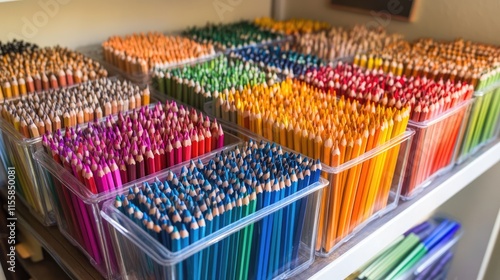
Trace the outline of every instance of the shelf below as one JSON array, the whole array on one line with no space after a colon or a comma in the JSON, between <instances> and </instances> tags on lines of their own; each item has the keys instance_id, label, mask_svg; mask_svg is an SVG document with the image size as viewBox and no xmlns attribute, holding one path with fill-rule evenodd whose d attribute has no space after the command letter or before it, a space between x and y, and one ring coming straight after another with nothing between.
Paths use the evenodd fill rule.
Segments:
<instances>
[{"instance_id":1,"label":"shelf below","mask_svg":"<svg viewBox=\"0 0 500 280\"><path fill-rule=\"evenodd\" d=\"M451 172L438 178L412 201L401 202L395 210L373 222L344 244L331 256L327 258L316 258L310 268L293 279L326 279L331 280L344 279L386 247L395 239L416 224L426 219L440 206L468 185L500 160L500 142L497 141L484 148L480 153L454 168Z\"/></svg>"}]
</instances>

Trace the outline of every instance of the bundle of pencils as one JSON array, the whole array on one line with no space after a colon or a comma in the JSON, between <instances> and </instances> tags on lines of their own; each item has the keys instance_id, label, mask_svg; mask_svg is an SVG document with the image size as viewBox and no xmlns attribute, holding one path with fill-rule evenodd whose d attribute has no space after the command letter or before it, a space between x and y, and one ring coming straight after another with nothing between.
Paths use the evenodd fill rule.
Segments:
<instances>
[{"instance_id":1,"label":"bundle of pencils","mask_svg":"<svg viewBox=\"0 0 500 280\"><path fill-rule=\"evenodd\" d=\"M321 209L320 226L317 244L329 253L334 245L349 234L358 225L386 206L399 153L399 145L392 149L386 150L374 157L351 167L342 169L342 165L402 134L405 130L410 116L410 106L406 105L396 108L385 108L370 101L363 104L355 100L337 99L333 95L327 94L323 91L296 80L287 80L269 87L258 86L248 87L235 93L222 94L216 102L215 109L216 116L235 123L268 139L314 158L320 158L323 163L341 171L333 171L330 178L332 185L330 190L325 191Z\"/></svg>"},{"instance_id":2,"label":"bundle of pencils","mask_svg":"<svg viewBox=\"0 0 500 280\"><path fill-rule=\"evenodd\" d=\"M422 279L445 279L449 265L452 260L453 256L452 248L458 240L459 236L460 224L452 220L443 219L439 220L427 221L414 227L394 241L388 248L358 271L352 274L348 279L371 280ZM424 261L432 259L431 263L425 264Z\"/></svg>"},{"instance_id":3,"label":"bundle of pencils","mask_svg":"<svg viewBox=\"0 0 500 280\"><path fill-rule=\"evenodd\" d=\"M214 47L209 43L202 44L181 36L170 36L155 32L128 35L124 37L116 36L111 37L106 41L102 45L104 52L104 59L129 74L147 74L154 68L163 68L182 63L184 63L215 55Z\"/></svg>"},{"instance_id":4,"label":"bundle of pencils","mask_svg":"<svg viewBox=\"0 0 500 280\"><path fill-rule=\"evenodd\" d=\"M262 29L255 24L249 21L240 21L235 23L225 24L212 24L210 23L202 27L193 27L184 31L183 34L201 43L210 43L222 50L226 50L237 49L253 45L273 42L274 41L281 40L283 36L280 34Z\"/></svg>"},{"instance_id":5,"label":"bundle of pencils","mask_svg":"<svg viewBox=\"0 0 500 280\"><path fill-rule=\"evenodd\" d=\"M291 50L285 51L280 46L272 45L271 46L253 47L235 51L230 53L230 57L236 58L253 63L257 64L262 68L266 69L270 72L275 72L291 77L303 75L308 68L312 66L318 67L326 64L320 59L313 55L305 55Z\"/></svg>"},{"instance_id":6,"label":"bundle of pencils","mask_svg":"<svg viewBox=\"0 0 500 280\"><path fill-rule=\"evenodd\" d=\"M111 117L91 123L85 128L68 129L43 136L43 144L47 153L59 164L76 177L81 184L87 188L87 192L94 194L106 193L121 188L123 184L133 181L222 147L224 143L224 133L221 126L193 110L187 110L173 102L166 102L163 106L159 103L130 111L125 115L121 113L115 118ZM102 257L102 251L98 248L101 237L94 225L89 222L98 219L93 212L84 207L84 202L65 188L60 186L55 176L51 181L58 183L56 189L63 212L69 231L98 264Z\"/></svg>"},{"instance_id":7,"label":"bundle of pencils","mask_svg":"<svg viewBox=\"0 0 500 280\"><path fill-rule=\"evenodd\" d=\"M455 83L441 80L436 81L425 78L387 75L381 71L373 70L365 70L354 65L340 63L336 68L326 67L311 70L303 77L306 81L336 96L342 96L364 102L374 102L386 107L400 108L404 106L411 106L411 126L416 132L411 148L410 161L403 186L403 196L408 197L413 196L415 190L419 190L437 175L454 164L454 152L461 139L461 129L468 111L469 101L474 93L472 85L459 82Z\"/></svg>"},{"instance_id":8,"label":"bundle of pencils","mask_svg":"<svg viewBox=\"0 0 500 280\"><path fill-rule=\"evenodd\" d=\"M274 204L285 200L319 180L321 169L319 161L309 159L296 154L282 151L281 147L269 143L250 140L244 144L218 154L205 165L199 160L183 167L178 175L170 173L164 183L159 181L130 189L128 194L116 198L115 205L124 214L171 252L181 252L197 245L206 237L213 237L221 230L237 222ZM293 268L299 260L299 249L308 199L303 198L272 214L266 216L260 221L251 221L248 226L230 235L222 236L221 240L202 250L198 250L194 255L185 260L173 261L176 269L168 269L170 277L177 279L272 279ZM144 272L139 277L143 278L154 277L162 280L166 275L158 274L159 269L151 265L151 261L144 255L138 259L132 259L128 254L123 258L131 260L135 272Z\"/></svg>"},{"instance_id":9,"label":"bundle of pencils","mask_svg":"<svg viewBox=\"0 0 500 280\"><path fill-rule=\"evenodd\" d=\"M398 46L392 46L380 51L357 56L354 63L370 69L380 69L386 72L391 72L398 75L402 73L409 76L426 77L430 79L448 79L452 81L460 81L472 84L476 89L476 99L472 108L464 138L458 156L458 162L462 162L480 148L498 136L500 121L500 91L498 90L500 81L500 47L460 40L445 42L440 42L429 39L422 39L412 43L402 43Z\"/></svg>"},{"instance_id":10,"label":"bundle of pencils","mask_svg":"<svg viewBox=\"0 0 500 280\"><path fill-rule=\"evenodd\" d=\"M364 68L373 69L381 69L387 73L391 72L395 75L401 75L421 77L437 80L441 79L472 84L478 90L482 89L500 80L500 75L498 69L500 65L500 47L491 45L476 43L470 41L458 40L446 42L440 42L429 39L420 39L413 43L402 41L388 45L384 48L355 55L354 63Z\"/></svg>"},{"instance_id":11,"label":"bundle of pencils","mask_svg":"<svg viewBox=\"0 0 500 280\"><path fill-rule=\"evenodd\" d=\"M96 62L91 59L86 57L81 54L63 47L56 46L37 49L29 49L23 52L17 53L11 52L7 54L0 55L0 100L14 98L38 91L70 86L73 85L107 76L107 72Z\"/></svg>"},{"instance_id":12,"label":"bundle of pencils","mask_svg":"<svg viewBox=\"0 0 500 280\"><path fill-rule=\"evenodd\" d=\"M330 29L330 24L326 22L307 19L301 19L275 20L271 18L266 17L254 19L254 23L262 28L270 31L284 34L289 35L296 35L308 33L312 33Z\"/></svg>"},{"instance_id":13,"label":"bundle of pencils","mask_svg":"<svg viewBox=\"0 0 500 280\"><path fill-rule=\"evenodd\" d=\"M351 57L359 53L364 53L373 50L383 49L387 45L402 39L402 35L396 34L390 34L381 28L375 29L370 29L362 25L357 25L348 29L340 27L335 27L328 30L317 33L304 34L296 37L294 43L290 44L292 49L302 53L315 55L322 59L329 61L341 58Z\"/></svg>"},{"instance_id":14,"label":"bundle of pencils","mask_svg":"<svg viewBox=\"0 0 500 280\"><path fill-rule=\"evenodd\" d=\"M266 78L266 73L262 71L256 65L236 59L229 59L224 56L218 56L217 58L200 64L173 69L155 71L153 77L155 88L164 93L178 100L202 110L206 102L218 97L221 92L231 90L240 89L249 84L253 85L258 84L274 83L277 78L275 74L269 73Z\"/></svg>"},{"instance_id":15,"label":"bundle of pencils","mask_svg":"<svg viewBox=\"0 0 500 280\"><path fill-rule=\"evenodd\" d=\"M149 104L150 100L150 93L147 87L143 89L126 81L113 80L106 78L102 78L95 81L67 88L48 90L35 95L24 96L15 100L7 100L0 106L1 116L10 123L26 138L36 138L46 133L52 133L59 129L72 127L86 123L93 120L134 109Z\"/></svg>"},{"instance_id":16,"label":"bundle of pencils","mask_svg":"<svg viewBox=\"0 0 500 280\"><path fill-rule=\"evenodd\" d=\"M0 42L0 55L4 55L14 53L32 52L39 48L36 44L20 40L12 39L14 40L4 43Z\"/></svg>"}]
</instances>

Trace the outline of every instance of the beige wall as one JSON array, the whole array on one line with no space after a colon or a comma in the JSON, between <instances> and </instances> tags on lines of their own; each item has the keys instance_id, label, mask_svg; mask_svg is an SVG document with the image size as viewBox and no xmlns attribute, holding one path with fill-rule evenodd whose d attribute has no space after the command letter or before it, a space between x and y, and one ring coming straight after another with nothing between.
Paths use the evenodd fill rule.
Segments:
<instances>
[{"instance_id":1,"label":"beige wall","mask_svg":"<svg viewBox=\"0 0 500 280\"><path fill-rule=\"evenodd\" d=\"M4 41L15 37L31 41L43 45L49 45L58 44L74 48L90 44L100 43L109 36L152 30L163 31L178 31L188 26L202 25L208 22L229 22L241 19L252 19L259 16L269 16L271 12L271 0L24 0L15 2L0 3L0 40Z\"/></svg>"},{"instance_id":2,"label":"beige wall","mask_svg":"<svg viewBox=\"0 0 500 280\"><path fill-rule=\"evenodd\" d=\"M390 22L384 19L378 19L382 25L388 24L388 29L393 32L399 32L405 34L407 38L413 39L419 37L430 37L446 39L453 39L459 37L491 43L500 44L499 28L500 26L500 16L498 16L500 9L500 1L496 0L418 0L416 10L415 22L409 23L392 20ZM377 22L377 14L378 11L374 11L374 15L365 15L340 11L335 10L329 6L329 0L286 0L286 8L285 17L300 17L313 18L328 21L333 24L340 25L351 25L357 23L367 24Z\"/></svg>"}]
</instances>

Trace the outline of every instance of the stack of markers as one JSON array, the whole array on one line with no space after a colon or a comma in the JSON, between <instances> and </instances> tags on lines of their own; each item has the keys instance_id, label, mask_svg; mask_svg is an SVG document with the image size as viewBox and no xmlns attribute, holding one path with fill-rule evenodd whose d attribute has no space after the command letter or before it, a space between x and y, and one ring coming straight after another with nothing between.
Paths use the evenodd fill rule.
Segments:
<instances>
[{"instance_id":1,"label":"stack of markers","mask_svg":"<svg viewBox=\"0 0 500 280\"><path fill-rule=\"evenodd\" d=\"M120 68L122 70L129 74L148 74L154 68L163 68L178 64L187 62L206 57L213 56L215 53L212 45L207 43L201 44L187 38L179 36L169 36L159 33L143 33L130 35L123 37L115 36L111 37L102 44L105 60Z\"/></svg>"},{"instance_id":2,"label":"stack of markers","mask_svg":"<svg viewBox=\"0 0 500 280\"><path fill-rule=\"evenodd\" d=\"M153 106L142 107L124 115L120 113L117 118L109 117L99 122L92 122L85 128L68 129L64 132L59 130L53 134L44 135L43 144L48 154L59 164L63 166L83 184L89 193L98 194L109 192L121 188L123 184L133 181L222 147L224 143L224 133L221 126L193 110L187 110L173 102L163 105L159 103ZM70 199L68 190L69 186L57 189L59 182L55 177L51 180L56 183L55 189L59 191L52 195L57 196L64 213L60 213L65 220L69 231L76 240L93 258L96 262L102 258L102 253L97 247L99 243L99 234L88 221L96 219L95 214L80 207L84 203L74 195Z\"/></svg>"},{"instance_id":3,"label":"stack of markers","mask_svg":"<svg viewBox=\"0 0 500 280\"><path fill-rule=\"evenodd\" d=\"M292 47L295 50L302 53L315 55L327 61L331 61L340 58L352 57L356 54L363 53L373 50L383 49L385 46L401 40L402 36L398 34L390 34L382 29L369 29L362 25L358 25L349 29L345 29L340 27L336 27L329 30L316 33L305 34L297 37Z\"/></svg>"},{"instance_id":4,"label":"stack of markers","mask_svg":"<svg viewBox=\"0 0 500 280\"><path fill-rule=\"evenodd\" d=\"M459 231L461 227L459 223L452 220L444 219L439 220L427 221L414 227L396 240L385 250L381 254L358 271L346 279L373 280L379 280L416 279L420 280L429 279L446 279L446 275L453 256L452 248L456 243L460 236Z\"/></svg>"},{"instance_id":5,"label":"stack of markers","mask_svg":"<svg viewBox=\"0 0 500 280\"><path fill-rule=\"evenodd\" d=\"M13 53L34 52L37 48L38 50L38 45L29 42L21 41L14 39L13 41L4 43L0 42L0 55L5 55Z\"/></svg>"},{"instance_id":6,"label":"stack of markers","mask_svg":"<svg viewBox=\"0 0 500 280\"><path fill-rule=\"evenodd\" d=\"M271 140L314 158L320 158L323 163L332 167L338 167L347 162L352 160L402 134L406 129L410 112L410 106L406 105L395 108L380 107L371 101L361 105L357 100L346 100L342 97L338 100L333 96L297 80L287 80L269 87L258 86L248 87L235 93L221 94L215 105L216 116L250 130ZM331 190L324 195L320 220L319 243L328 253L337 242L348 235L358 225L386 206L398 157L399 145L394 149L385 151L373 158L333 175Z\"/></svg>"},{"instance_id":7,"label":"stack of markers","mask_svg":"<svg viewBox=\"0 0 500 280\"><path fill-rule=\"evenodd\" d=\"M281 147L264 142L258 143L251 140L241 146L222 152L205 164L199 161L182 168L179 175L169 173L164 183L159 181L129 190L128 196L116 197L115 206L171 252L181 252L198 244L200 239L217 235L219 230L230 226L234 223L277 202L281 202L319 180L321 169L320 161L314 161L296 154L282 151ZM168 269L169 277L177 279L273 279L289 269L294 269L299 260L299 250L307 205L307 198L303 198L224 238L203 250L199 250L185 261L175 262L175 269ZM149 278L164 279L167 275L163 275L147 256L134 254L139 257L132 259L126 248L120 247L126 260L125 267L134 271L138 278Z\"/></svg>"},{"instance_id":8,"label":"stack of markers","mask_svg":"<svg viewBox=\"0 0 500 280\"><path fill-rule=\"evenodd\" d=\"M173 97L177 100L184 102L199 109L203 109L205 102L209 101L213 97L217 98L220 93L226 91L231 90L240 89L249 84L253 85L258 84L274 83L277 77L271 73L266 74L262 71L256 65L236 59L229 59L224 56L220 56L212 60L199 64L164 71L160 70L155 71L153 78L156 88L161 92Z\"/></svg>"},{"instance_id":9,"label":"stack of markers","mask_svg":"<svg viewBox=\"0 0 500 280\"><path fill-rule=\"evenodd\" d=\"M134 109L150 103L150 93L147 87L143 89L126 81L112 80L104 77L95 81L68 88L45 91L35 95L23 96L19 99L5 102L0 108L2 117L9 122L26 138L35 138L47 133L54 132L59 129L72 127L86 123L93 120Z\"/></svg>"},{"instance_id":10,"label":"stack of markers","mask_svg":"<svg viewBox=\"0 0 500 280\"><path fill-rule=\"evenodd\" d=\"M261 68L265 68L270 72L275 72L291 77L303 75L308 68L312 66L318 67L325 64L317 57L313 55L306 55L289 50L288 51L282 50L280 46L270 45L272 46L252 47L232 52L229 56L238 58L245 61L258 64Z\"/></svg>"},{"instance_id":11,"label":"stack of markers","mask_svg":"<svg viewBox=\"0 0 500 280\"><path fill-rule=\"evenodd\" d=\"M210 43L222 50L226 50L237 49L253 45L273 42L282 39L282 35L269 31L263 30L253 23L248 21L241 21L236 23L224 24L208 24L203 27L193 27L183 32L183 34L194 39L195 40L202 43Z\"/></svg>"},{"instance_id":12,"label":"stack of markers","mask_svg":"<svg viewBox=\"0 0 500 280\"><path fill-rule=\"evenodd\" d=\"M321 31L326 30L330 28L330 24L326 22L319 21L306 19L293 19L278 21L268 17L264 17L262 18L258 18L254 20L254 23L262 28L270 31L284 34L289 35L295 35L307 33L312 33Z\"/></svg>"},{"instance_id":13,"label":"stack of markers","mask_svg":"<svg viewBox=\"0 0 500 280\"><path fill-rule=\"evenodd\" d=\"M473 87L468 84L458 82L456 84L450 81L436 81L425 78L386 75L376 70L365 70L353 65L340 63L336 68L324 67L317 69L312 69L303 77L306 81L336 96L342 96L362 102L374 102L383 106L399 108L403 106L412 106L411 114L412 126L417 132L412 143L409 168L405 174L406 178L403 187L403 196L408 197L429 181L432 176L449 167L454 163L454 151L461 137L461 128L468 111L468 105L473 93Z\"/></svg>"},{"instance_id":14,"label":"stack of markers","mask_svg":"<svg viewBox=\"0 0 500 280\"><path fill-rule=\"evenodd\" d=\"M1 84L0 95L0 100L16 97L39 91L69 86L107 76L107 72L96 62L86 57L81 54L62 47L57 46L38 49L29 48L22 52L11 52L7 54L0 55L0 80Z\"/></svg>"}]
</instances>

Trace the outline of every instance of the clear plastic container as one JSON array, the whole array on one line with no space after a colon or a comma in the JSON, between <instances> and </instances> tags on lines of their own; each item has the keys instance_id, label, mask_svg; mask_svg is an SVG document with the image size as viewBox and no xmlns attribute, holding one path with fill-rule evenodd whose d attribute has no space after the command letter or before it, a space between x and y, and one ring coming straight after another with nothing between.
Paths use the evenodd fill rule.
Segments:
<instances>
[{"instance_id":1,"label":"clear plastic container","mask_svg":"<svg viewBox=\"0 0 500 280\"><path fill-rule=\"evenodd\" d=\"M99 212L104 201L124 192L137 183L153 179L166 171L160 171L129 183L125 184L118 189L107 193L94 194L71 173L62 166L56 162L41 148L35 153L34 157L38 164L38 168L46 190L48 190L51 199L54 206L54 211L58 226L61 232L70 242L81 250L88 258L93 266L105 277L109 279L115 278L118 272L114 254L110 246L109 239L109 235L103 228ZM224 129L224 147L213 151L209 155L222 150L242 142L239 138L230 133L230 129ZM169 167L168 170L175 167Z\"/></svg>"},{"instance_id":2,"label":"clear plastic container","mask_svg":"<svg viewBox=\"0 0 500 280\"><path fill-rule=\"evenodd\" d=\"M122 279L179 279L179 272L183 269L189 269L188 263L190 257L196 254L208 255L207 251L228 240L234 240L247 229L253 231L252 236L257 237L262 219L282 214L282 210L295 206L299 206L304 210L301 221L297 223L295 230L299 246L292 249L294 253L290 259L281 263L280 268L272 273L274 279L283 279L296 275L309 267L314 260L314 249L321 199L321 190L329 183L321 177L320 181L310 185L302 190L276 203L255 212L230 225L225 227L218 231L201 239L178 252L169 251L158 241L153 238L144 230L113 206L114 200L108 200L104 204L101 214L109 230L121 275ZM248 275L244 275L242 279L255 279L255 271L251 265L265 261L257 256L250 253L250 257L247 261L250 267ZM228 256L220 254L224 260L236 259L241 256L236 252L229 252ZM208 156L201 160L206 163L212 156ZM175 173L180 172L180 167L171 170ZM165 174L157 177L160 181L165 178ZM209 276L203 279L213 279ZM275 225L275 229L282 225Z\"/></svg>"},{"instance_id":3,"label":"clear plastic container","mask_svg":"<svg viewBox=\"0 0 500 280\"><path fill-rule=\"evenodd\" d=\"M30 210L31 214L45 226L49 226L54 224L56 220L53 212L52 205L45 190L41 185L33 156L36 150L41 147L42 137L27 139L4 119L0 117L1 145L0 149L2 156L1 156L5 171L10 167L15 167L16 175L16 197Z\"/></svg>"},{"instance_id":4,"label":"clear plastic container","mask_svg":"<svg viewBox=\"0 0 500 280\"><path fill-rule=\"evenodd\" d=\"M131 73L124 70L119 67L115 64L111 62L105 57L103 49L101 45L91 45L77 49L85 55L101 63L105 69L107 69L110 73L115 75L119 75L128 79L135 83L142 85L146 85L150 83L154 71L153 67L148 73ZM212 59L220 54L220 52L216 52L212 55L197 58L189 59L176 63L171 63L159 69L166 69L175 68L190 64L201 63L208 60Z\"/></svg>"},{"instance_id":5,"label":"clear plastic container","mask_svg":"<svg viewBox=\"0 0 500 280\"><path fill-rule=\"evenodd\" d=\"M402 200L408 200L413 198L428 186L434 180L438 177L448 172L453 168L458 150L463 137L470 109L474 102L474 99L463 102L452 109L430 120L423 122L415 122L410 120L408 127L416 131L410 152L409 160L401 194Z\"/></svg>"},{"instance_id":6,"label":"clear plastic container","mask_svg":"<svg viewBox=\"0 0 500 280\"><path fill-rule=\"evenodd\" d=\"M408 130L401 135L337 167L323 166L323 175L329 182L329 188L325 189L320 212L319 229L316 247L318 256L327 257L333 253L338 247L350 239L369 223L395 209L399 201L401 188L406 168L411 144L414 131ZM239 131L237 135L242 139L251 138L263 139L263 137L233 123L218 119L220 123L234 127ZM208 102L204 108L208 115L213 112L213 102ZM382 168L386 172L375 172L375 167ZM349 195L344 197L344 193Z\"/></svg>"},{"instance_id":7,"label":"clear plastic container","mask_svg":"<svg viewBox=\"0 0 500 280\"><path fill-rule=\"evenodd\" d=\"M13 166L16 170L16 194L24 204L28 207L30 211L43 225L47 226L54 225L56 221L53 211L53 206L48 196L47 189L43 187L40 178L33 155L36 151L42 147L42 137L32 138L25 138L20 132L15 129L11 123L0 117L0 130L1 134L0 139L0 156L5 169ZM150 103L153 104L159 100L153 95L150 95ZM109 79L116 80L116 76Z\"/></svg>"},{"instance_id":8,"label":"clear plastic container","mask_svg":"<svg viewBox=\"0 0 500 280\"><path fill-rule=\"evenodd\" d=\"M500 82L498 82L482 90L477 91L474 93L475 101L467 121L466 131L457 156L457 164L460 164L479 151L485 146L495 140L498 139L500 131Z\"/></svg>"}]
</instances>

